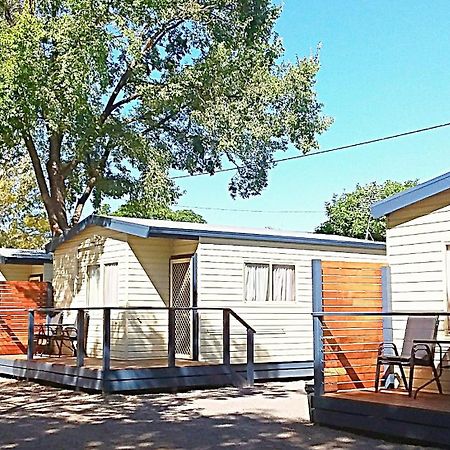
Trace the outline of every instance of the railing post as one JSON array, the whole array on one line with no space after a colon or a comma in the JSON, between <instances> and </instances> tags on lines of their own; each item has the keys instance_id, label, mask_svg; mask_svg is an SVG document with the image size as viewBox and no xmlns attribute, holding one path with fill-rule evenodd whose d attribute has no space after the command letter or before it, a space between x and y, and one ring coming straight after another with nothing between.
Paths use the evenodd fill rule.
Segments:
<instances>
[{"instance_id":1,"label":"railing post","mask_svg":"<svg viewBox=\"0 0 450 450\"><path fill-rule=\"evenodd\" d=\"M224 309L223 312L223 365L230 365L231 360L230 355L230 313L229 309Z\"/></svg>"},{"instance_id":2,"label":"railing post","mask_svg":"<svg viewBox=\"0 0 450 450\"><path fill-rule=\"evenodd\" d=\"M324 392L324 366L323 343L323 317L317 317L313 316L313 334L314 356L314 396L320 397ZM313 312L318 313L323 312L322 287L322 269L321 260L312 260L312 284L313 306Z\"/></svg>"},{"instance_id":3,"label":"railing post","mask_svg":"<svg viewBox=\"0 0 450 450\"><path fill-rule=\"evenodd\" d=\"M28 313L28 340L27 353L27 357L28 361L33 359L34 351L34 332L35 318L35 314L34 310L29 310Z\"/></svg>"},{"instance_id":4,"label":"railing post","mask_svg":"<svg viewBox=\"0 0 450 450\"><path fill-rule=\"evenodd\" d=\"M168 308L168 367L175 367L176 363L175 344L175 310L172 308Z\"/></svg>"},{"instance_id":5,"label":"railing post","mask_svg":"<svg viewBox=\"0 0 450 450\"><path fill-rule=\"evenodd\" d=\"M85 349L85 313L84 309L79 309L77 313L77 367L81 367L84 365Z\"/></svg>"},{"instance_id":6,"label":"railing post","mask_svg":"<svg viewBox=\"0 0 450 450\"><path fill-rule=\"evenodd\" d=\"M103 353L102 370L103 388L103 392L109 392L110 388L109 383L110 367L111 345L111 308L104 308L103 313Z\"/></svg>"},{"instance_id":7,"label":"railing post","mask_svg":"<svg viewBox=\"0 0 450 450\"><path fill-rule=\"evenodd\" d=\"M247 328L247 381L250 386L253 386L254 382L254 333L252 329Z\"/></svg>"},{"instance_id":8,"label":"railing post","mask_svg":"<svg viewBox=\"0 0 450 450\"><path fill-rule=\"evenodd\" d=\"M383 313L392 313L391 287L391 281L390 266L385 266L381 268L382 300L382 309ZM392 316L383 316L383 342L393 342L393 320ZM386 381L386 386L394 385L395 381L394 371L391 365L384 374L387 374Z\"/></svg>"}]
</instances>

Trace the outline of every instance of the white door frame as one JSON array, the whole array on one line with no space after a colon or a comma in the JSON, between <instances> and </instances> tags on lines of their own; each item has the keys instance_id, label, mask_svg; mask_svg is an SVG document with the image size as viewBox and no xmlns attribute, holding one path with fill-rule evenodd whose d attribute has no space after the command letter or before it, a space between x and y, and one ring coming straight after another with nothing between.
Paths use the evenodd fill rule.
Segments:
<instances>
[{"instance_id":1,"label":"white door frame","mask_svg":"<svg viewBox=\"0 0 450 450\"><path fill-rule=\"evenodd\" d=\"M169 287L170 295L170 306L173 307L173 266L176 264L184 264L189 263L190 283L189 303L189 307L193 306L194 293L193 266L193 258L190 256L184 256L176 257L177 256L170 258L170 289ZM181 311L175 311L175 318L178 316L184 314L188 315L189 321L190 337L189 335L190 350L189 354L185 353L176 353L175 357L182 358L193 359L194 336L193 329L193 316L192 312L188 311L187 312ZM175 320L175 335L177 332L176 323L176 318ZM175 340L176 342L176 335Z\"/></svg>"}]
</instances>

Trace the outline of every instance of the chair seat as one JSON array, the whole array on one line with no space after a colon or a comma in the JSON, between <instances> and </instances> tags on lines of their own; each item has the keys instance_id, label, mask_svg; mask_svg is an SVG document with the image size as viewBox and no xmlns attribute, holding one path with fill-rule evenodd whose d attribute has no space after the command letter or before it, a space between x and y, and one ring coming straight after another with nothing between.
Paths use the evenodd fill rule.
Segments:
<instances>
[{"instance_id":1,"label":"chair seat","mask_svg":"<svg viewBox=\"0 0 450 450\"><path fill-rule=\"evenodd\" d=\"M386 355L382 354L378 358L380 362L392 363L396 362L397 363L409 363L410 361L410 357L404 356L390 355Z\"/></svg>"}]
</instances>

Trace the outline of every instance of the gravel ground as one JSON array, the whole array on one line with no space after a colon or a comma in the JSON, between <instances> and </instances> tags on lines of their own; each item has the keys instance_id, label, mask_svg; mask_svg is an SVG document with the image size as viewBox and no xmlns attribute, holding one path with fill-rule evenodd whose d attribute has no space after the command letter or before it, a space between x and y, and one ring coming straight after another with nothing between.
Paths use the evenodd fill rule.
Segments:
<instances>
[{"instance_id":1,"label":"gravel ground","mask_svg":"<svg viewBox=\"0 0 450 450\"><path fill-rule=\"evenodd\" d=\"M417 449L421 447L391 443L345 432L312 425L308 422L307 399L301 382L276 382L257 385L253 388L242 389L230 388L194 391L172 394L114 395L89 394L59 389L27 382L0 379L0 449L71 449L131 449L140 448L163 449L188 449L197 450L241 447L247 449Z\"/></svg>"}]
</instances>

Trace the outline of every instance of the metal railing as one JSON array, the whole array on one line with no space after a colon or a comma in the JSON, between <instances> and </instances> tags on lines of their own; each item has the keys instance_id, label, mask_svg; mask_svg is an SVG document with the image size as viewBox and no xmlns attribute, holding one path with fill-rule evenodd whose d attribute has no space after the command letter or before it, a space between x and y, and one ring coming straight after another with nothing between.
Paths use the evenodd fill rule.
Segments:
<instances>
[{"instance_id":1,"label":"metal railing","mask_svg":"<svg viewBox=\"0 0 450 450\"><path fill-rule=\"evenodd\" d=\"M85 363L86 351L85 344L85 324L86 312L103 311L102 328L102 365L103 376L106 381L111 368L111 311L167 311L167 367L176 367L176 311L190 311L200 320L199 312L211 311L222 312L222 363L231 369L231 342L230 319L235 319L246 331L246 383L252 386L254 382L254 358L255 354L254 345L254 336L256 332L249 324L230 308L198 307L185 308L181 307L152 307L143 306L130 308L116 307L56 308L41 308L28 310L28 333L27 360L33 360L35 353L35 320L36 314L43 314L47 316L46 324L51 316L60 312L77 312L76 326L77 330L76 347L76 367L83 367Z\"/></svg>"}]
</instances>

